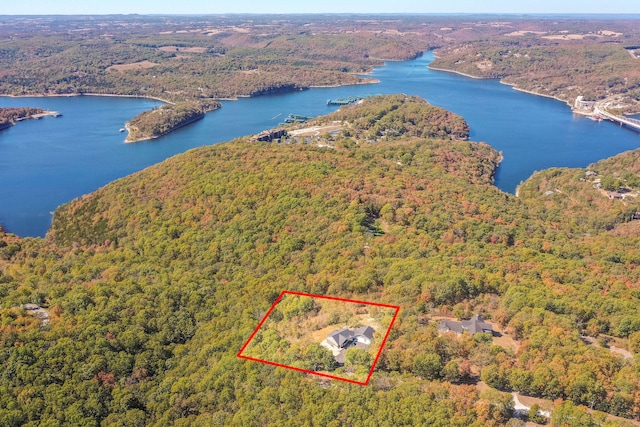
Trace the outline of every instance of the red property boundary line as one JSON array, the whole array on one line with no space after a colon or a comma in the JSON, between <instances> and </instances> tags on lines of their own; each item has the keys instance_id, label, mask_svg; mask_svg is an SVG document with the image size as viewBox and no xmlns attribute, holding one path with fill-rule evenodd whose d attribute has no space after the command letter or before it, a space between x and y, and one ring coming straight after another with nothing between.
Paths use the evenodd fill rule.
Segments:
<instances>
[{"instance_id":1,"label":"red property boundary line","mask_svg":"<svg viewBox=\"0 0 640 427\"><path fill-rule=\"evenodd\" d=\"M335 297L284 290L278 297L253 332L249 338L237 354L237 357L244 359L279 367L319 376L338 380L365 386L368 384L387 340L393 325L399 313L400 307L392 305ZM351 303L355 303L382 307L394 309L395 312L380 347L366 379L364 382L349 379L304 369L243 355L243 352L260 329L277 305L286 294L333 300Z\"/></svg>"}]
</instances>

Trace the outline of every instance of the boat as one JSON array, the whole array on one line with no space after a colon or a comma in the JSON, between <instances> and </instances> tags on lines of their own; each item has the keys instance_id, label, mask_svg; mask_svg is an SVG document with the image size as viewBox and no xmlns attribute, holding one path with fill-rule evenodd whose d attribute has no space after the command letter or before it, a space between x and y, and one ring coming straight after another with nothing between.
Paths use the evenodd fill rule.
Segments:
<instances>
[{"instance_id":1,"label":"boat","mask_svg":"<svg viewBox=\"0 0 640 427\"><path fill-rule=\"evenodd\" d=\"M121 128L120 127L119 132L124 132L127 130L125 128Z\"/></svg>"}]
</instances>

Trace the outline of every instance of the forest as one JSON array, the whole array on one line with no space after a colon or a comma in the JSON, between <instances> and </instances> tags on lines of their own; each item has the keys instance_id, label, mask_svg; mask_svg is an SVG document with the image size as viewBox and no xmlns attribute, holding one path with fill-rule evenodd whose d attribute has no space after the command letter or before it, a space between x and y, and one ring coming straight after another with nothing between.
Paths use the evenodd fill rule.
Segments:
<instances>
[{"instance_id":1,"label":"forest","mask_svg":"<svg viewBox=\"0 0 640 427\"><path fill-rule=\"evenodd\" d=\"M375 97L319 120L343 122L341 133L321 136L331 143L259 143L248 137L188 151L57 208L47 238L22 238L0 231L0 425L168 426L367 425L519 426L511 391L539 399L551 417L542 416L538 406L521 416L542 424L595 426L632 425L640 419L640 378L637 360L640 349L638 221L628 214L640 210L634 198L610 200L593 187L591 171L632 188L638 180L638 151L626 153L583 170L561 169L537 175L522 185L519 198L493 187L493 176L501 155L486 144L460 140L466 129L462 119L414 97ZM237 353L283 290L401 306L368 387L345 383L237 358ZM439 317L467 318L478 312L516 346L510 346L490 335L439 333L437 323ZM262 345L286 353L286 345L275 336L263 338ZM48 313L46 322L26 304L36 304ZM306 310L287 310L287 315L302 322Z\"/></svg>"}]
</instances>

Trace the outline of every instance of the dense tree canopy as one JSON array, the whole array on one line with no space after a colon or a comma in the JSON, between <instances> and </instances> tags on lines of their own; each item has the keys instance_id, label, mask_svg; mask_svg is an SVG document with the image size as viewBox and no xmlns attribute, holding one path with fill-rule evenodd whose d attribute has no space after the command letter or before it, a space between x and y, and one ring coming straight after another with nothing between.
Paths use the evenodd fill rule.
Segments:
<instances>
[{"instance_id":1,"label":"dense tree canopy","mask_svg":"<svg viewBox=\"0 0 640 427\"><path fill-rule=\"evenodd\" d=\"M219 108L220 104L216 102L208 102L208 106L196 103L181 102L183 103L167 105L140 114L126 124L129 133L126 140L128 142L134 142L147 139L152 139L160 137L176 129L187 125L204 117L206 111Z\"/></svg>"},{"instance_id":2,"label":"dense tree canopy","mask_svg":"<svg viewBox=\"0 0 640 427\"><path fill-rule=\"evenodd\" d=\"M380 96L326 120L382 123L377 139L357 137L358 128L346 128L333 138L336 145L255 143L245 139L189 151L58 208L47 239L21 239L3 232L0 236L0 424L7 425L433 425L503 425L512 417L511 395L481 391L469 383L480 379L493 388L572 402L559 405L554 421L575 415L598 421L579 406L637 419L640 415L640 379L636 362L601 346L589 345L582 336L608 339L612 345L625 346L629 335L637 352L640 247L636 233L622 232L635 224L627 217L614 215L616 205L582 209L592 220L576 224L573 217L561 214L562 200L507 196L491 184L499 154L485 144L455 140L445 133L438 138L417 136L411 129L446 129L452 117L415 98ZM400 314L367 388L321 379L237 358L236 354L283 289L400 305ZM518 350L495 345L485 336L439 334L429 315L479 312L519 342ZM331 362L319 348L313 347L298 360L304 367ZM47 325L20 306L29 302L43 305L51 316ZM412 116L413 125L403 124L408 132L395 132L399 118ZM620 158L623 163L640 155L635 151ZM349 363L367 356L353 353ZM599 217L609 225L600 228Z\"/></svg>"}]
</instances>

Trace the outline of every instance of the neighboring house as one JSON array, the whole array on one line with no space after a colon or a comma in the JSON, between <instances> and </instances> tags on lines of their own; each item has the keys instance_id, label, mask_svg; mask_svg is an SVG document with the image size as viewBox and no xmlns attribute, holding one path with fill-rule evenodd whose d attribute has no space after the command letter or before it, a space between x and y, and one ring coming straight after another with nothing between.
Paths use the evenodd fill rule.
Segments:
<instances>
[{"instance_id":1,"label":"neighboring house","mask_svg":"<svg viewBox=\"0 0 640 427\"><path fill-rule=\"evenodd\" d=\"M624 195L619 192L613 191L608 191L607 194L610 200L611 199L620 200L624 199Z\"/></svg>"},{"instance_id":2,"label":"neighboring house","mask_svg":"<svg viewBox=\"0 0 640 427\"><path fill-rule=\"evenodd\" d=\"M328 344L336 349L343 349L353 345L361 344L366 345L370 345L375 331L371 326L363 326L353 330L344 328L334 331L327 336L326 340Z\"/></svg>"},{"instance_id":3,"label":"neighboring house","mask_svg":"<svg viewBox=\"0 0 640 427\"><path fill-rule=\"evenodd\" d=\"M457 334L461 334L466 331L473 335L479 333L486 332L493 333L492 325L488 323L478 314L475 314L471 319L459 321L441 320L438 325L438 331L443 332L454 332Z\"/></svg>"}]
</instances>

